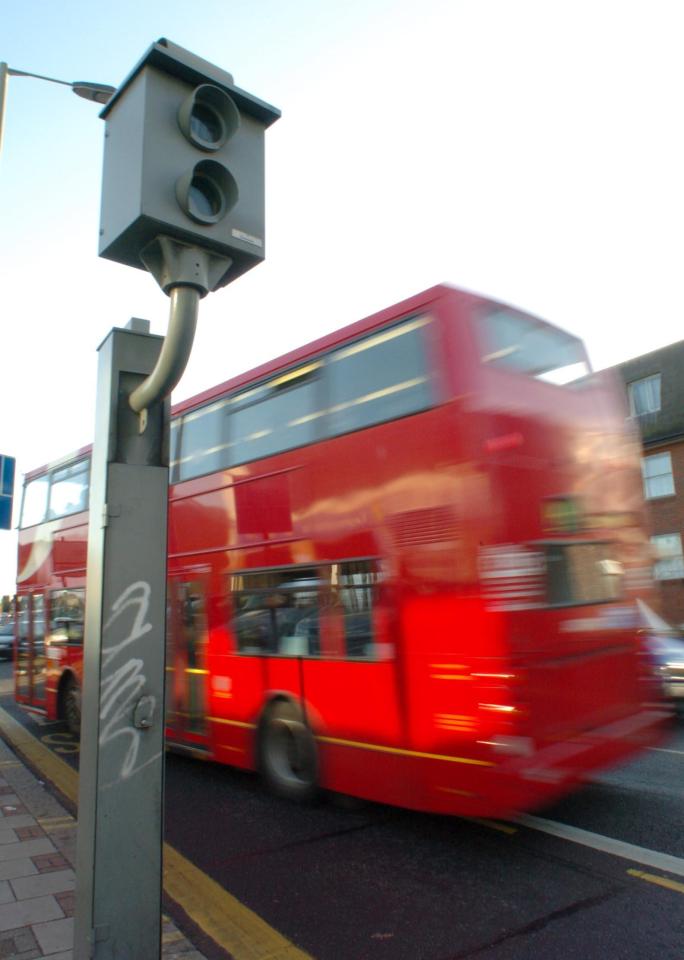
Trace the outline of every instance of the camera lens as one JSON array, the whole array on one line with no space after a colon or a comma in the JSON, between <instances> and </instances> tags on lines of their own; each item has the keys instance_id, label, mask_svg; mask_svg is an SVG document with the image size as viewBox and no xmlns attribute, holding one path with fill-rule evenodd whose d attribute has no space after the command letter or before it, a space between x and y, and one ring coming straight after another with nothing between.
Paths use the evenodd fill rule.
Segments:
<instances>
[{"instance_id":1,"label":"camera lens","mask_svg":"<svg viewBox=\"0 0 684 960\"><path fill-rule=\"evenodd\" d=\"M190 129L192 136L208 145L220 144L224 136L224 126L219 115L205 102L195 101L190 117Z\"/></svg>"},{"instance_id":2,"label":"camera lens","mask_svg":"<svg viewBox=\"0 0 684 960\"><path fill-rule=\"evenodd\" d=\"M195 175L191 182L188 193L188 203L190 214L200 220L213 220L218 217L221 212L223 203L221 192L213 181L204 175Z\"/></svg>"},{"instance_id":3,"label":"camera lens","mask_svg":"<svg viewBox=\"0 0 684 960\"><path fill-rule=\"evenodd\" d=\"M183 212L196 222L208 225L217 223L230 211L234 208L240 197L236 181L227 168L216 161L207 159L199 162L179 178L176 184L176 198Z\"/></svg>"},{"instance_id":4,"label":"camera lens","mask_svg":"<svg viewBox=\"0 0 684 960\"><path fill-rule=\"evenodd\" d=\"M190 143L202 150L210 153L220 150L222 146L236 134L240 127L240 113L233 99L222 89L211 84L200 84L180 103L177 120L181 130Z\"/></svg>"}]
</instances>

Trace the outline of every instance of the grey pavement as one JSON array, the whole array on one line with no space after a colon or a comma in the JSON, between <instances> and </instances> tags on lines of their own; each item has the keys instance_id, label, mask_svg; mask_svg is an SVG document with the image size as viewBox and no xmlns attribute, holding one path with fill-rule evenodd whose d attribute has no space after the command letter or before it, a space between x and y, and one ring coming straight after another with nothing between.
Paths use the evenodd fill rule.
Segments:
<instances>
[{"instance_id":1,"label":"grey pavement","mask_svg":"<svg viewBox=\"0 0 684 960\"><path fill-rule=\"evenodd\" d=\"M46 957L56 960L72 960L75 888L76 821L1 739L0 742L0 960L29 960ZM163 916L162 953L163 960L205 960L199 953L168 917Z\"/></svg>"}]
</instances>

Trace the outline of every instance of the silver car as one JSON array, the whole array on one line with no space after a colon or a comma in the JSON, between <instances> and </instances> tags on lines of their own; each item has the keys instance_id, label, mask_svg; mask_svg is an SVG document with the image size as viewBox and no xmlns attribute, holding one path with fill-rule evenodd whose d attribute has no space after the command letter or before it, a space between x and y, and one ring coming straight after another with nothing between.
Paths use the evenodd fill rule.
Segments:
<instances>
[{"instance_id":1,"label":"silver car","mask_svg":"<svg viewBox=\"0 0 684 960\"><path fill-rule=\"evenodd\" d=\"M14 622L10 620L0 624L0 659L8 660L13 658L14 640Z\"/></svg>"},{"instance_id":2,"label":"silver car","mask_svg":"<svg viewBox=\"0 0 684 960\"><path fill-rule=\"evenodd\" d=\"M648 643L648 647L656 672L660 679L664 696L675 704L679 713L684 715L684 640L681 632L672 628L648 607L643 602L639 601L642 622Z\"/></svg>"}]
</instances>

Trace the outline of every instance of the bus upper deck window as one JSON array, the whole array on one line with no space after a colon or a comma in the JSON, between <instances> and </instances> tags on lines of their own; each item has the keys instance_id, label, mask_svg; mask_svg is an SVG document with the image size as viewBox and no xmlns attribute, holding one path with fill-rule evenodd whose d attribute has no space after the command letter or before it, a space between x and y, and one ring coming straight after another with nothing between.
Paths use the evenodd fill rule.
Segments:
<instances>
[{"instance_id":1,"label":"bus upper deck window","mask_svg":"<svg viewBox=\"0 0 684 960\"><path fill-rule=\"evenodd\" d=\"M482 362L561 386L574 383L588 376L590 369L583 344L578 338L533 318L508 309L490 306L479 317L479 330L483 351Z\"/></svg>"},{"instance_id":2,"label":"bus upper deck window","mask_svg":"<svg viewBox=\"0 0 684 960\"><path fill-rule=\"evenodd\" d=\"M89 460L83 460L54 471L51 478L48 514L49 518L64 516L83 511L87 508L88 502L89 472Z\"/></svg>"},{"instance_id":3,"label":"bus upper deck window","mask_svg":"<svg viewBox=\"0 0 684 960\"><path fill-rule=\"evenodd\" d=\"M48 475L43 475L30 481L25 485L23 498L20 527L25 528L40 523L45 519L47 507L48 485Z\"/></svg>"},{"instance_id":4,"label":"bus upper deck window","mask_svg":"<svg viewBox=\"0 0 684 960\"><path fill-rule=\"evenodd\" d=\"M419 316L400 324L387 328L332 352L324 368L329 407L327 414L326 432L330 435L341 434L422 411L433 405L433 376L426 346L424 329L430 322L429 316Z\"/></svg>"}]
</instances>

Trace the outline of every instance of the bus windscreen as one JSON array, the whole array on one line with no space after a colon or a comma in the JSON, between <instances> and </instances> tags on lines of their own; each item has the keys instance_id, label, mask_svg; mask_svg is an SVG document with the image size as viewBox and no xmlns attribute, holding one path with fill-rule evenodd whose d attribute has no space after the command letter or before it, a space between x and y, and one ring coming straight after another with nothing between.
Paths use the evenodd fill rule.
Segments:
<instances>
[{"instance_id":1,"label":"bus windscreen","mask_svg":"<svg viewBox=\"0 0 684 960\"><path fill-rule=\"evenodd\" d=\"M486 309L480 319L481 334L484 348L483 362L495 365L560 386L568 385L586 377L590 372L584 348L580 340L556 328L552 328L529 317L504 308Z\"/></svg>"}]
</instances>

